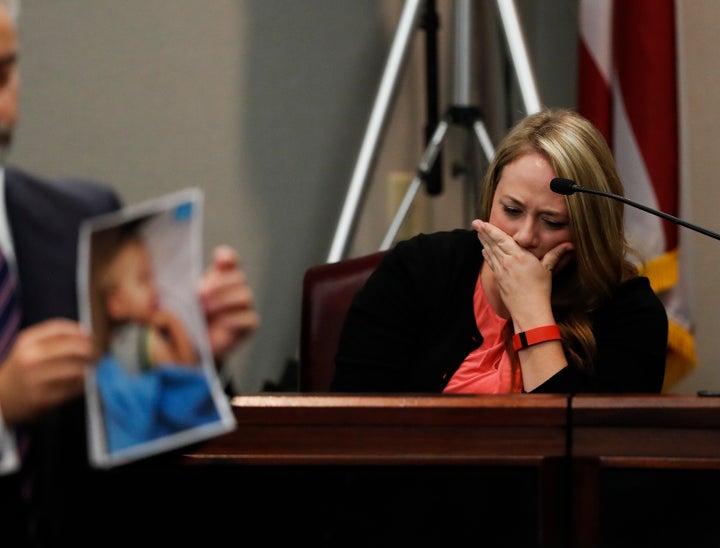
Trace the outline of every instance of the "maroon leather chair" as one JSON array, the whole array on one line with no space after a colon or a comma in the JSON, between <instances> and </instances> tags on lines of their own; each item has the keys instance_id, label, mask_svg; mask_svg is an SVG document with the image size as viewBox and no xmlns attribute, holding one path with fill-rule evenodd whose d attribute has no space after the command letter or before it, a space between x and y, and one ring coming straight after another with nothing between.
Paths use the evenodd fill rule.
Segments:
<instances>
[{"instance_id":1,"label":"maroon leather chair","mask_svg":"<svg viewBox=\"0 0 720 548\"><path fill-rule=\"evenodd\" d=\"M355 294L374 270L387 251L380 251L368 255L310 267L304 275L302 301L298 387L300 392L329 392L335 368L334 360L345 316Z\"/></svg>"}]
</instances>

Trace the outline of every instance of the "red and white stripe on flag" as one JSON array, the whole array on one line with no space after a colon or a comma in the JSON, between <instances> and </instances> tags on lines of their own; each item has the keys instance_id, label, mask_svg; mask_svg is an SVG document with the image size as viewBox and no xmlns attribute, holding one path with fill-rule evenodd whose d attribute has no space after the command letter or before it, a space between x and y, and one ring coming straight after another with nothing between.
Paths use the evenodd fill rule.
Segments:
<instances>
[{"instance_id":1,"label":"red and white stripe on flag","mask_svg":"<svg viewBox=\"0 0 720 548\"><path fill-rule=\"evenodd\" d=\"M678 131L678 115L674 0L581 0L579 16L580 41L579 54L578 110L600 128L612 148L627 198L678 216L680 189ZM632 247L640 252L653 287L666 306L670 322L667 367L664 389L670 388L696 365L696 358L690 308L679 263L682 234L676 224L628 206L626 210L627 237Z\"/></svg>"}]
</instances>

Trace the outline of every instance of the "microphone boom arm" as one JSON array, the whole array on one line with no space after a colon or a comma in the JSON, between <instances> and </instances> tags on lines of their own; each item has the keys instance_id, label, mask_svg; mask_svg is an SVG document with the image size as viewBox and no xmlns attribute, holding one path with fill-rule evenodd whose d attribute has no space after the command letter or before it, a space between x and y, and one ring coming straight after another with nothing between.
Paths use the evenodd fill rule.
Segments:
<instances>
[{"instance_id":1,"label":"microphone boom arm","mask_svg":"<svg viewBox=\"0 0 720 548\"><path fill-rule=\"evenodd\" d=\"M718 240L720 240L720 234L711 231L678 218L669 214L648 207L642 204L633 201L621 196L593 189L582 187L579 185L575 185L573 190L598 195L615 199L632 206L670 221Z\"/></svg>"}]
</instances>

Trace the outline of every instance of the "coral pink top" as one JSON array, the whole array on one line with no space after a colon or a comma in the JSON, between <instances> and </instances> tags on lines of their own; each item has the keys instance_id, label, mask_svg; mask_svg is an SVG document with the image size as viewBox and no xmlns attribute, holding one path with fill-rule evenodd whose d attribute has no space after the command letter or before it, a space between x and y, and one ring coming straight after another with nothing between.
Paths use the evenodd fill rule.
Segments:
<instances>
[{"instance_id":1,"label":"coral pink top","mask_svg":"<svg viewBox=\"0 0 720 548\"><path fill-rule=\"evenodd\" d=\"M474 309L477 326L483 336L483 342L478 348L470 352L448 383L442 393L464 393L487 394L522 393L522 378L519 363L513 365L511 356L506 352L503 334L507 325L508 321L498 316L488 302L479 275L474 292Z\"/></svg>"}]
</instances>

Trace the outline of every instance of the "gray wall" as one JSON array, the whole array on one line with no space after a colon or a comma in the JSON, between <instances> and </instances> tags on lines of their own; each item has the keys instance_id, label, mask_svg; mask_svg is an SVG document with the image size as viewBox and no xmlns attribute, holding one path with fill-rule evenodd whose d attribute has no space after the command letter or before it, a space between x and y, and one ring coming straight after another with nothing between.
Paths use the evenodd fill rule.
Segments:
<instances>
[{"instance_id":1,"label":"gray wall","mask_svg":"<svg viewBox=\"0 0 720 548\"><path fill-rule=\"evenodd\" d=\"M78 176L112 183L129 204L192 185L205 189L205 260L214 244L228 242L241 252L263 322L259 332L228 362L226 372L240 391L284 388L280 378L298 347L302 274L309 265L325 261L403 1L399 0L212 0L34 0L24 2L21 20L22 74L20 131L9 160L32 171L51 176ZM355 255L375 250L384 236L396 199L396 183L414 172L423 148L424 98L422 33L416 33L349 254ZM720 201L713 181L716 159L711 116L716 110L717 71L704 51L714 51L719 10L712 0L684 1L684 26L695 30L682 43L688 80L682 93L689 105L689 130L700 132L687 152L694 193L694 221L717 228L712 204ZM518 1L543 102L550 106L575 104L576 0ZM492 2L476 2L475 95L486 104L485 117L493 135L499 135L509 116L517 115L517 94L503 84L508 78ZM694 287L710 298L697 302L698 340L701 367L685 381L682 390L720 386L720 373L713 361L718 346L714 272L718 245L701 239L695 259ZM448 179L440 197L419 196L414 228L427 230L464 225L468 182ZM452 96L452 1L440 0L442 93L445 102ZM447 163L467 159L467 135L453 133L448 139Z\"/></svg>"},{"instance_id":2,"label":"gray wall","mask_svg":"<svg viewBox=\"0 0 720 548\"><path fill-rule=\"evenodd\" d=\"M324 260L348 178L383 61L386 44L379 2L190 0L38 0L24 3L21 18L21 126L9 161L48 176L77 176L113 183L128 204L188 186L203 187L206 196L205 233L206 259L213 244L229 242L241 252L263 322L254 339L228 363L227 372L240 390L260 390L267 379L274 383L297 348L302 274L308 266Z\"/></svg>"}]
</instances>

